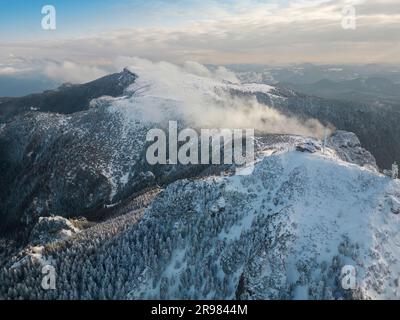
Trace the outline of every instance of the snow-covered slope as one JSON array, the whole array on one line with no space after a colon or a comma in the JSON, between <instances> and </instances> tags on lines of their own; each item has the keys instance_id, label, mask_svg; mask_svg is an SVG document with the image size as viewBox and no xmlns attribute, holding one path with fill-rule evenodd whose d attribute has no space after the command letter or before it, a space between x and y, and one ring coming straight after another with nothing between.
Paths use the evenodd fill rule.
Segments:
<instances>
[{"instance_id":1,"label":"snow-covered slope","mask_svg":"<svg viewBox=\"0 0 400 320\"><path fill-rule=\"evenodd\" d=\"M260 84L240 84L225 70L210 71L194 63L180 67L165 63L154 64L143 61L123 73L126 77L116 79L125 95L118 97L102 97L91 101L89 109L67 115L32 111L0 126L0 167L4 173L0 182L0 227L9 231L21 226L34 227L31 236L26 232L27 246L17 252L0 250L0 298L51 299L142 299L153 298L178 299L268 299L399 298L400 256L400 182L380 175L373 156L362 148L356 134L338 130L328 138L326 147L317 137L323 128L318 122L286 114L289 106L301 110L318 109L320 105L289 90ZM200 166L168 165L150 166L145 160L146 134L150 128L165 128L169 120L179 121L179 127L257 128L255 170L246 176L236 176L234 166ZM42 280L41 266L50 262L57 271L57 290L43 291L40 285ZM349 264L356 269L357 285L353 291L341 287L341 269ZM65 218L85 216L96 221L81 229ZM52 214L65 217L42 218Z\"/></svg>"},{"instance_id":2,"label":"snow-covered slope","mask_svg":"<svg viewBox=\"0 0 400 320\"><path fill-rule=\"evenodd\" d=\"M317 142L294 136L291 143L281 142L272 143L264 153L260 153L253 174L246 176L218 176L194 180L180 180L171 184L152 201L147 209L136 210L81 232L67 241L45 249L42 253L44 260L54 261L60 285L57 291L43 292L35 287L36 280L40 283L41 275L33 266L21 276L19 286L27 285L30 298L112 298L145 299L149 298L180 299L350 299L387 298L394 299L399 297L400 255L400 217L397 206L400 200L400 181L387 178L369 166L364 167L341 160L342 155L330 145L322 155ZM346 265L355 266L357 282L355 290L344 290L341 285L341 270ZM0 279L6 282L12 272L20 272L13 270L0 273ZM73 276L77 264L82 271L82 277ZM300 145L303 152L294 150Z\"/></svg>"},{"instance_id":3,"label":"snow-covered slope","mask_svg":"<svg viewBox=\"0 0 400 320\"><path fill-rule=\"evenodd\" d=\"M166 128L169 120L178 121L180 128L253 128L270 133L292 133L304 135L316 135L321 132L321 125L305 123L294 118L289 118L255 101L254 92L275 96L275 89L267 85L255 84L242 85L222 79L218 74L193 72L167 63L160 63L131 68L138 76L125 69L122 73L113 75L113 81L124 95L119 97L102 96L90 102L89 109L67 115L35 111L19 115L0 128L0 166L5 173L0 182L0 233L27 225L31 227L39 217L53 214L70 217L83 215L88 216L105 205L114 204L151 184L169 182L179 178L195 175L205 168L200 166L150 167L146 161L145 156L147 144L144 137L151 128ZM97 81L84 85L92 91L98 87ZM99 82L106 87L109 77ZM156 177L151 181L144 180L143 176ZM66 104L74 96L65 96Z\"/></svg>"},{"instance_id":4,"label":"snow-covered slope","mask_svg":"<svg viewBox=\"0 0 400 320\"><path fill-rule=\"evenodd\" d=\"M125 119L136 120L141 119L158 124L170 120L178 121L184 126L198 128L251 128L264 133L279 133L321 137L323 133L323 127L317 120L303 119L299 120L293 115L288 116L272 108L275 103L281 103L286 100L286 95L293 92L264 84L242 84L230 74L221 76L220 72L211 72L203 66L196 64L181 67L166 62L156 63L135 59L133 65L128 68L139 76L127 90L133 94L113 103L114 108L124 114ZM256 97L261 94L267 103L260 104Z\"/></svg>"},{"instance_id":5,"label":"snow-covered slope","mask_svg":"<svg viewBox=\"0 0 400 320\"><path fill-rule=\"evenodd\" d=\"M179 181L169 186L160 198L156 199L139 228L152 228L160 239L168 237L172 250L168 256L143 269L142 279L130 293L130 298L200 298L283 299L370 298L399 298L398 279L400 275L400 217L395 212L393 203L400 200L400 183L358 166L343 162L333 157L292 151L267 157L258 163L253 175L217 178L200 181ZM340 287L340 271L346 265L355 266L357 273L357 289L347 292Z\"/></svg>"}]
</instances>

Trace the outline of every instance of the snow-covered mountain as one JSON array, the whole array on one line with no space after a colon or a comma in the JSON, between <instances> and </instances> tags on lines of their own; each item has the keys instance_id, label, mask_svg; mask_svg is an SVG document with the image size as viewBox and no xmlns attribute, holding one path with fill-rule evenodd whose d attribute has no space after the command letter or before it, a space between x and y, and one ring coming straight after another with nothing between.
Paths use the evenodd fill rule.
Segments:
<instances>
[{"instance_id":1,"label":"snow-covered mountain","mask_svg":"<svg viewBox=\"0 0 400 320\"><path fill-rule=\"evenodd\" d=\"M303 135L321 134L322 128L316 121L304 123L292 117L288 117L256 101L254 94L258 92L277 100L283 99L272 87L265 85L240 85L218 78L216 74L199 74L198 70L194 73L169 64L132 67L138 76L126 69L121 73L93 82L96 88L108 80L112 86L120 88L124 95L119 97L102 96L92 100L87 108L82 106L79 112L65 112L59 113L35 111L22 112L0 127L0 165L4 173L0 182L0 231L12 231L25 225L32 226L39 217L53 214L68 217L81 216L96 217L103 206L114 204L151 185L168 183L179 178L197 175L206 168L202 166L149 166L145 158L145 153L148 143L144 140L150 128L166 128L169 119L178 121L180 127L240 128L245 127L255 128L270 133L288 132ZM89 84L82 89L78 86L75 90L95 91ZM44 100L53 93L46 93Z\"/></svg>"},{"instance_id":2,"label":"snow-covered mountain","mask_svg":"<svg viewBox=\"0 0 400 320\"><path fill-rule=\"evenodd\" d=\"M0 122L7 122L17 115L29 111L55 112L64 114L68 114L89 109L90 101L104 95L116 97L122 95L127 87L135 81L136 76L125 68L123 71L105 76L85 84L74 84L66 83L53 90L48 90L38 94L32 94L22 97L15 97L0 99Z\"/></svg>"},{"instance_id":3,"label":"snow-covered mountain","mask_svg":"<svg viewBox=\"0 0 400 320\"><path fill-rule=\"evenodd\" d=\"M39 244L34 242L7 263L0 274L0 296L13 298L116 299L298 299L397 299L400 294L399 280L400 272L400 182L379 174L371 162L362 166L341 160L363 152L355 136L340 132L331 138L323 153L319 141L295 136L276 136L260 142L261 148L252 174L246 176L228 175L176 181L161 191L153 191L143 195L128 212L71 235L68 239L63 238ZM41 267L50 262L57 270L57 290L43 291L39 286L42 276ZM341 284L341 270L346 265L355 266L357 285L353 290L344 290ZM12 291L6 289L9 281L15 281ZM371 160L366 153L366 162Z\"/></svg>"},{"instance_id":4,"label":"snow-covered mountain","mask_svg":"<svg viewBox=\"0 0 400 320\"><path fill-rule=\"evenodd\" d=\"M269 299L392 298L399 297L398 279L400 275L399 248L399 216L400 184L373 172L338 160L334 152L329 151L329 155L303 153L294 151L280 152L259 161L252 176L212 178L199 181L180 181L169 186L162 195L155 200L138 229L148 228L165 240L167 253L163 253L163 244L159 246L160 261L143 267L142 277L130 292L129 298L210 298ZM344 265L353 265L357 271L358 286L356 290L347 293L340 285L340 271ZM172 249L169 253L168 244Z\"/></svg>"},{"instance_id":5,"label":"snow-covered mountain","mask_svg":"<svg viewBox=\"0 0 400 320\"><path fill-rule=\"evenodd\" d=\"M285 96L285 100L272 104L268 97L257 93L257 97L260 102L272 105L282 112L290 112L298 117L302 115L306 117L316 118L323 123L331 123L337 128L356 133L365 148L373 152L379 166L386 169L390 168L395 161L400 162L400 130L397 124L400 120L399 103L398 73L386 66L372 65L355 66L302 64L285 67L270 67L259 65L233 65L229 67L243 83L264 83L271 84L280 89L280 95Z\"/></svg>"},{"instance_id":6,"label":"snow-covered mountain","mask_svg":"<svg viewBox=\"0 0 400 320\"><path fill-rule=\"evenodd\" d=\"M123 93L116 97L98 96L80 111L59 113L32 110L20 113L0 126L0 167L3 173L0 182L0 224L2 232L8 231L8 238L0 239L0 298L49 299L307 299L338 299L399 298L400 252L399 253L400 182L381 174L373 155L363 147L355 133L338 130L331 132L325 143L320 140L325 127L317 120L308 118L306 114L320 107L329 114L335 111L314 100L287 89L261 84L241 84L225 69L209 70L193 62L180 67L169 64L138 61L136 65L112 80ZM153 128L166 128L169 120L177 120L181 128L256 128L254 170L246 175L235 175L236 170L248 170L230 165L149 165L145 159L147 131ZM49 264L56 269L56 290L42 290L42 268ZM357 285L350 291L342 287L341 271L344 266L353 266Z\"/></svg>"}]
</instances>

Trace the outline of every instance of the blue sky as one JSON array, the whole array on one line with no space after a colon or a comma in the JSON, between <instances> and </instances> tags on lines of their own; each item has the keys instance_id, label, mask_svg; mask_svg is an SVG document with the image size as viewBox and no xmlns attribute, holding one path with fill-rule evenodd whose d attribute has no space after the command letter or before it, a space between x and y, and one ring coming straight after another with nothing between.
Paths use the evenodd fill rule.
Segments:
<instances>
[{"instance_id":1,"label":"blue sky","mask_svg":"<svg viewBox=\"0 0 400 320\"><path fill-rule=\"evenodd\" d=\"M217 8L229 13L233 13L240 9L240 5L276 3L283 7L288 4L290 0L249 0L245 1L219 0L103 0L50 0L46 1L38 0L0 0L0 40L24 40L45 37L49 35L42 32L40 23L42 18L41 9L44 5L54 5L57 11L57 30L50 36L79 36L108 31L112 29L138 27L165 26L177 26L188 21L210 19Z\"/></svg>"},{"instance_id":2,"label":"blue sky","mask_svg":"<svg viewBox=\"0 0 400 320\"><path fill-rule=\"evenodd\" d=\"M57 33L70 36L79 35L99 28L103 28L111 26L118 26L118 20L115 16L115 1L99 0L82 1L78 0L52 0L48 1L36 0L0 0L1 9L0 14L0 33L1 39L28 39L32 37L37 37L44 36L41 27L41 21L42 17L41 10L44 5L50 4L56 7L57 13ZM121 5L128 1L120 1Z\"/></svg>"},{"instance_id":3,"label":"blue sky","mask_svg":"<svg viewBox=\"0 0 400 320\"><path fill-rule=\"evenodd\" d=\"M79 36L106 31L112 29L132 27L148 25L155 22L146 18L146 12L150 12L161 8L172 7L175 3L180 2L183 6L185 1L156 1L152 0L148 1L128 0L89 0L85 1L79 0L50 0L46 1L38 0L0 0L1 9L0 14L0 35L2 40L19 39L28 39L47 36L42 32L41 25L41 20L43 16L40 11L44 5L52 5L56 8L57 14L57 29L54 33L60 36Z\"/></svg>"}]
</instances>

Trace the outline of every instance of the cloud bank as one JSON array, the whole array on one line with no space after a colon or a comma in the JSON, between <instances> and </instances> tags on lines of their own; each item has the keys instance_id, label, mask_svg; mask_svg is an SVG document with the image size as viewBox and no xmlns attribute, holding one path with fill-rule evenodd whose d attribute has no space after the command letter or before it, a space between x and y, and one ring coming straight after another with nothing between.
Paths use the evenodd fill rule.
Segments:
<instances>
[{"instance_id":1,"label":"cloud bank","mask_svg":"<svg viewBox=\"0 0 400 320\"><path fill-rule=\"evenodd\" d=\"M121 9L119 19L132 21L126 23L124 28L115 28L109 27L101 32L70 37L64 37L56 32L44 40L36 39L29 41L21 40L17 42L0 43L0 62L2 56L10 53L35 59L51 59L61 61L71 61L85 65L95 65L99 67L109 64L118 56L139 56L156 61L163 60L179 63L190 60L206 63L222 64L233 63L261 63L270 64L310 62L315 63L400 63L400 7L397 0L293 0L288 2L243 0L239 1L225 2L207 0L200 2L194 2L182 8L173 3L167 5L163 2L142 8L132 5ZM343 8L350 4L356 8L357 30L344 30L341 25Z\"/></svg>"},{"instance_id":2,"label":"cloud bank","mask_svg":"<svg viewBox=\"0 0 400 320\"><path fill-rule=\"evenodd\" d=\"M294 134L322 138L324 127L316 120L301 121L294 117L288 117L265 105L258 103L250 88L239 84L234 74L221 67L212 72L202 65L195 62L187 62L180 66L165 62L153 62L144 59L123 57L116 62L119 67L121 63L129 66L130 70L140 76L130 88L133 96L125 99L117 99L114 103L115 110L124 114L126 118L135 121L139 118L149 122L162 123L171 120L182 122L187 126L198 128L215 128L219 129L250 128L263 133L277 133ZM258 90L263 90L267 95L273 88L266 85L258 85ZM242 97L232 94L232 89L243 90L246 94Z\"/></svg>"}]
</instances>

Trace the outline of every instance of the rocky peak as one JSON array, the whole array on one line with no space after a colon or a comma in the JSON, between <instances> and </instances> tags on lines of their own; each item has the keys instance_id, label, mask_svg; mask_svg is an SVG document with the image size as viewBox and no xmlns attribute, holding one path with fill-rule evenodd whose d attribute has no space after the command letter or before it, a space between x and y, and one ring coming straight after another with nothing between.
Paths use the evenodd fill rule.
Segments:
<instances>
[{"instance_id":1,"label":"rocky peak","mask_svg":"<svg viewBox=\"0 0 400 320\"><path fill-rule=\"evenodd\" d=\"M338 155L342 160L362 166L366 166L378 170L375 158L370 152L362 147L360 141L355 133L341 130L336 130L331 136L328 140L328 146L330 146L336 151Z\"/></svg>"},{"instance_id":2,"label":"rocky peak","mask_svg":"<svg viewBox=\"0 0 400 320\"><path fill-rule=\"evenodd\" d=\"M70 237L74 234L80 233L80 230L71 223L68 219L58 216L53 217L40 217L39 220L33 228L30 237L30 244L35 246L39 245L43 245L48 243L52 243L57 241L64 240Z\"/></svg>"}]
</instances>

